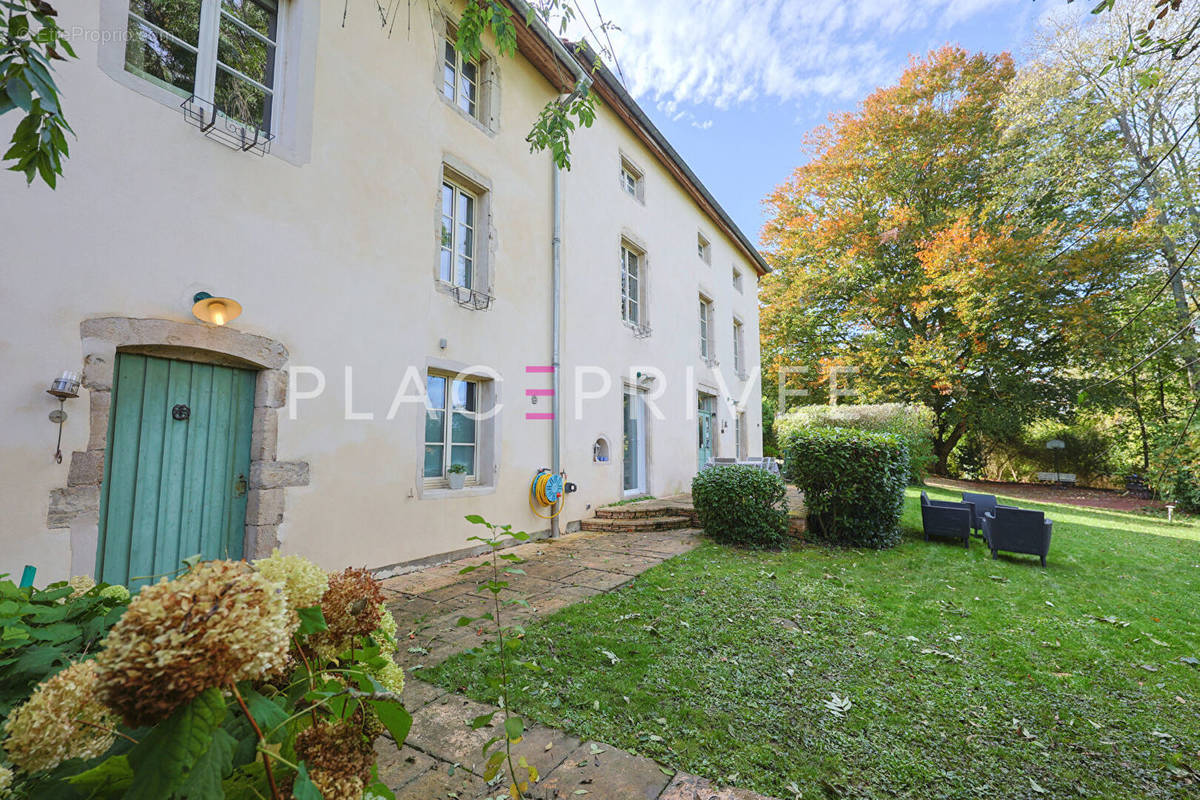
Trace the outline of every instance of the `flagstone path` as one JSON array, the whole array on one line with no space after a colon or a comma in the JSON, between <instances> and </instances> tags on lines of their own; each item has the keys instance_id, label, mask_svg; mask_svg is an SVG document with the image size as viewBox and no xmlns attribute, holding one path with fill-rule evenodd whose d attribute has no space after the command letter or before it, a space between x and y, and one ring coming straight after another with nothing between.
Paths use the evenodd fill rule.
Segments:
<instances>
[{"instance_id":1,"label":"flagstone path","mask_svg":"<svg viewBox=\"0 0 1200 800\"><path fill-rule=\"evenodd\" d=\"M407 742L398 749L390 739L381 738L377 747L380 775L400 800L471 800L507 796L507 783L487 785L482 778L484 743L495 735L494 727L472 730L468 721L495 709L410 676L413 667L434 665L480 641L488 631L456 626L461 616L477 616L487 611L489 598L477 586L481 574L459 575L464 566L485 563L487 556L477 556L384 580L383 585L402 640L399 662L406 669L405 706L415 718ZM699 544L700 531L690 530L619 533L575 533L553 540L535 540L504 551L524 558L525 575L507 576L512 591L524 595L531 607L506 609L508 620L524 623L592 596L619 588L644 571ZM517 749L542 776L528 796L535 800L768 800L745 790L719 789L698 776L674 772L655 761L596 742L584 742L564 732L531 724Z\"/></svg>"}]
</instances>

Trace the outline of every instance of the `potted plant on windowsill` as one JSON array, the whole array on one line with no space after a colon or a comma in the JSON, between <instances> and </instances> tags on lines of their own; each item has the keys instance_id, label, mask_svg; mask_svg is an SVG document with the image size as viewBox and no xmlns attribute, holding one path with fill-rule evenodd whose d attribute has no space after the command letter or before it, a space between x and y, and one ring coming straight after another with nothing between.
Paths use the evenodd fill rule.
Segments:
<instances>
[{"instance_id":1,"label":"potted plant on windowsill","mask_svg":"<svg viewBox=\"0 0 1200 800\"><path fill-rule=\"evenodd\" d=\"M450 489L455 490L459 490L464 487L467 474L467 469L465 465L459 464L451 464L447 471L447 479Z\"/></svg>"}]
</instances>

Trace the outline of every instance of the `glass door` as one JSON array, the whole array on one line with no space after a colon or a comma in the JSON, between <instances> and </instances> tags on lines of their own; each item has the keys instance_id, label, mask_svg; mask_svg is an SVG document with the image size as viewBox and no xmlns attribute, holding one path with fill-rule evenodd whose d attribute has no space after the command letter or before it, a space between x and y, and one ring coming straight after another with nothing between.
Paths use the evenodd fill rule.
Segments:
<instances>
[{"instance_id":1,"label":"glass door","mask_svg":"<svg viewBox=\"0 0 1200 800\"><path fill-rule=\"evenodd\" d=\"M714 444L714 431L716 415L716 397L701 393L698 396L698 468L702 470L715 455Z\"/></svg>"},{"instance_id":2,"label":"glass door","mask_svg":"<svg viewBox=\"0 0 1200 800\"><path fill-rule=\"evenodd\" d=\"M624 411L623 486L625 493L631 495L646 493L646 442L644 400L636 390L627 390L624 394Z\"/></svg>"}]
</instances>

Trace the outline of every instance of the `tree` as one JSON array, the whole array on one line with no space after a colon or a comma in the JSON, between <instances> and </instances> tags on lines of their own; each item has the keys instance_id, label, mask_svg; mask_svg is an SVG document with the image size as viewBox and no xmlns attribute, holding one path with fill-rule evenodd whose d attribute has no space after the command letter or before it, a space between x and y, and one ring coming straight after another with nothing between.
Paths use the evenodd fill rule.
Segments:
<instances>
[{"instance_id":1,"label":"tree","mask_svg":"<svg viewBox=\"0 0 1200 800\"><path fill-rule=\"evenodd\" d=\"M1013 429L1035 409L1046 415L1069 405L1081 382L1068 373L1076 333L1097 315L1097 298L1118 289L1128 253L1135 248L1141 230L1103 230L1082 247L1046 263L1061 237L1060 213L1029 217L1003 205L1004 157L1019 142L1005 137L998 109L1016 72L1008 54L991 57L946 46L913 63L894 86L875 91L855 113L836 115L809 137L814 156L766 200L771 213L763 235L776 272L765 281L762 319L764 372L789 364L857 366L857 388L867 401L901 400L926 404L934 412L936 471L945 473L949 454L968 430L998 433Z\"/></svg>"},{"instance_id":2,"label":"tree","mask_svg":"<svg viewBox=\"0 0 1200 800\"><path fill-rule=\"evenodd\" d=\"M1192 267L1183 258L1200 234L1200 61L1176 59L1169 48L1147 53L1135 60L1120 60L1130 28L1163 4L1158 0L1124 3L1090 24L1080 17L1054 19L1035 37L1033 58L1023 67L1005 101L1004 117L1010 131L1032 145L1022 152L1027 175L1051 175L1048 188L1067 204L1077 204L1091 215L1116 205L1118 215L1150 215L1156 243L1137 273L1158 272L1169 281L1169 300L1175 307L1175 330L1188 324L1196 309L1190 300ZM1192 389L1200 390L1200 355L1194 334L1184 334L1174 348L1180 364L1186 364ZM1168 38L1186 33L1187 19L1178 13L1163 18L1155 31ZM1062 181L1064 156L1070 159L1076 178ZM1031 187L1029 180L1017 180L1015 185Z\"/></svg>"}]
</instances>

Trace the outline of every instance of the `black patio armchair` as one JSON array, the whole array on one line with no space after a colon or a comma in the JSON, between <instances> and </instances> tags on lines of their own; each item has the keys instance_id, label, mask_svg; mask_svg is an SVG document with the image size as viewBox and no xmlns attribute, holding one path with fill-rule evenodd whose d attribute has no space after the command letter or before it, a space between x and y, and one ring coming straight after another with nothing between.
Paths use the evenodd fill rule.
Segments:
<instances>
[{"instance_id":1,"label":"black patio armchair","mask_svg":"<svg viewBox=\"0 0 1200 800\"><path fill-rule=\"evenodd\" d=\"M983 533L983 518L985 514L994 512L998 504L997 498L993 495L969 492L962 492L962 501L971 504L973 508L972 528L979 533Z\"/></svg>"},{"instance_id":2,"label":"black patio armchair","mask_svg":"<svg viewBox=\"0 0 1200 800\"><path fill-rule=\"evenodd\" d=\"M1052 520L1045 519L1044 512L998 505L994 512L983 515L983 531L985 540L995 560L999 551L1040 556L1041 566L1046 566L1052 531Z\"/></svg>"},{"instance_id":3,"label":"black patio armchair","mask_svg":"<svg viewBox=\"0 0 1200 800\"><path fill-rule=\"evenodd\" d=\"M924 538L927 542L931 536L942 538L962 539L965 548L969 548L973 510L969 503L930 500L925 492L921 492L921 507Z\"/></svg>"}]
</instances>

